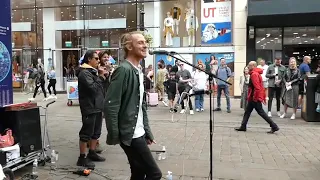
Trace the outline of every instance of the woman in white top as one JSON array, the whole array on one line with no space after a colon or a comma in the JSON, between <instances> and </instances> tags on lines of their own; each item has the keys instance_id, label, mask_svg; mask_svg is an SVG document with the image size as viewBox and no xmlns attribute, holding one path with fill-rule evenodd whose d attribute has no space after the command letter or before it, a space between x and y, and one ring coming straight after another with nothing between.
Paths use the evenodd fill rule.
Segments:
<instances>
[{"instance_id":1,"label":"woman in white top","mask_svg":"<svg viewBox=\"0 0 320 180\"><path fill-rule=\"evenodd\" d=\"M195 90L206 90L207 88L207 83L208 77L204 72L197 70L192 74L193 78L193 83L192 83L194 91ZM201 95L196 95L195 98L195 104L196 110L197 112L204 111L204 106L203 108L204 100L204 96L203 94ZM199 64L198 67L204 70L204 66L203 64Z\"/></svg>"}]
</instances>

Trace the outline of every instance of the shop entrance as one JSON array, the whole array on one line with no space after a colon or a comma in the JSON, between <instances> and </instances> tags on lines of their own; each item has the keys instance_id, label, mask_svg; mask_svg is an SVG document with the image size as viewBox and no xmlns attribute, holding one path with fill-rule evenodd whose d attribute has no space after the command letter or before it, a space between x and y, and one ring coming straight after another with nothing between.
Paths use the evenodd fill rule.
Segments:
<instances>
[{"instance_id":1,"label":"shop entrance","mask_svg":"<svg viewBox=\"0 0 320 180\"><path fill-rule=\"evenodd\" d=\"M287 66L289 62L288 61L290 57L295 57L300 65L301 62L302 63L304 55L305 56L310 56L312 60L310 67L312 70L312 72L315 72L316 68L317 70L318 63L320 59L320 44L303 44L299 45L286 45L283 47L284 51L285 59L286 62L283 63Z\"/></svg>"},{"instance_id":2,"label":"shop entrance","mask_svg":"<svg viewBox=\"0 0 320 180\"><path fill-rule=\"evenodd\" d=\"M81 58L83 51L81 48L65 48L63 49L56 49L52 51L53 63L54 66L56 70L57 80L57 88L58 92L60 90L64 91L66 90L66 86L67 78L71 76L75 76L73 69L78 66L79 66L79 59Z\"/></svg>"}]
</instances>

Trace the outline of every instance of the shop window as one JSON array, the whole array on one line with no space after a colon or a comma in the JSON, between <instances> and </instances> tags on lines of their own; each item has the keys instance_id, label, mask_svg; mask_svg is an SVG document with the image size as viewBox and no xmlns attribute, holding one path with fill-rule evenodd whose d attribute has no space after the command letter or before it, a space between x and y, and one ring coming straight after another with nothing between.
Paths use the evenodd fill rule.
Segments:
<instances>
[{"instance_id":1,"label":"shop window","mask_svg":"<svg viewBox=\"0 0 320 180\"><path fill-rule=\"evenodd\" d=\"M261 58L266 60L267 63L273 63L274 58L282 58L282 28L257 28L256 31L256 57L257 59Z\"/></svg>"}]
</instances>

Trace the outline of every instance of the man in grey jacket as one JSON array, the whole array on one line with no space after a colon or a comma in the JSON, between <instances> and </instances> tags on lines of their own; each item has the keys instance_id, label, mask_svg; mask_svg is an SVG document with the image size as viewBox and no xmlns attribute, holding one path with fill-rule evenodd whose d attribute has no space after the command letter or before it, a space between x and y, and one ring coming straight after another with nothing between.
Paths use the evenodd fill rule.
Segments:
<instances>
[{"instance_id":1,"label":"man in grey jacket","mask_svg":"<svg viewBox=\"0 0 320 180\"><path fill-rule=\"evenodd\" d=\"M281 115L280 112L281 98L281 94L283 86L283 81L286 71L286 67L281 64L281 60L280 58L276 58L274 64L270 65L268 69L266 74L266 78L270 78L268 80L268 94L269 98L268 103L268 116L271 117L272 117L271 109L272 105L272 100L273 102L274 95L276 95L277 109L277 114L280 118Z\"/></svg>"}]
</instances>

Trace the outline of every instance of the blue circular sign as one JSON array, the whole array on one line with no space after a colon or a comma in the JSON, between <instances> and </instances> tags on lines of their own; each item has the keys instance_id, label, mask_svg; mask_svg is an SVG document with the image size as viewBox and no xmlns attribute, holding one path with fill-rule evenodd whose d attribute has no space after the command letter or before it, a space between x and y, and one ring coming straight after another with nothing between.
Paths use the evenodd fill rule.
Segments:
<instances>
[{"instance_id":1,"label":"blue circular sign","mask_svg":"<svg viewBox=\"0 0 320 180\"><path fill-rule=\"evenodd\" d=\"M11 58L10 53L5 45L0 41L0 82L2 82L8 75L10 71L11 67L12 63L11 65ZM11 79L11 74L10 77Z\"/></svg>"}]
</instances>

